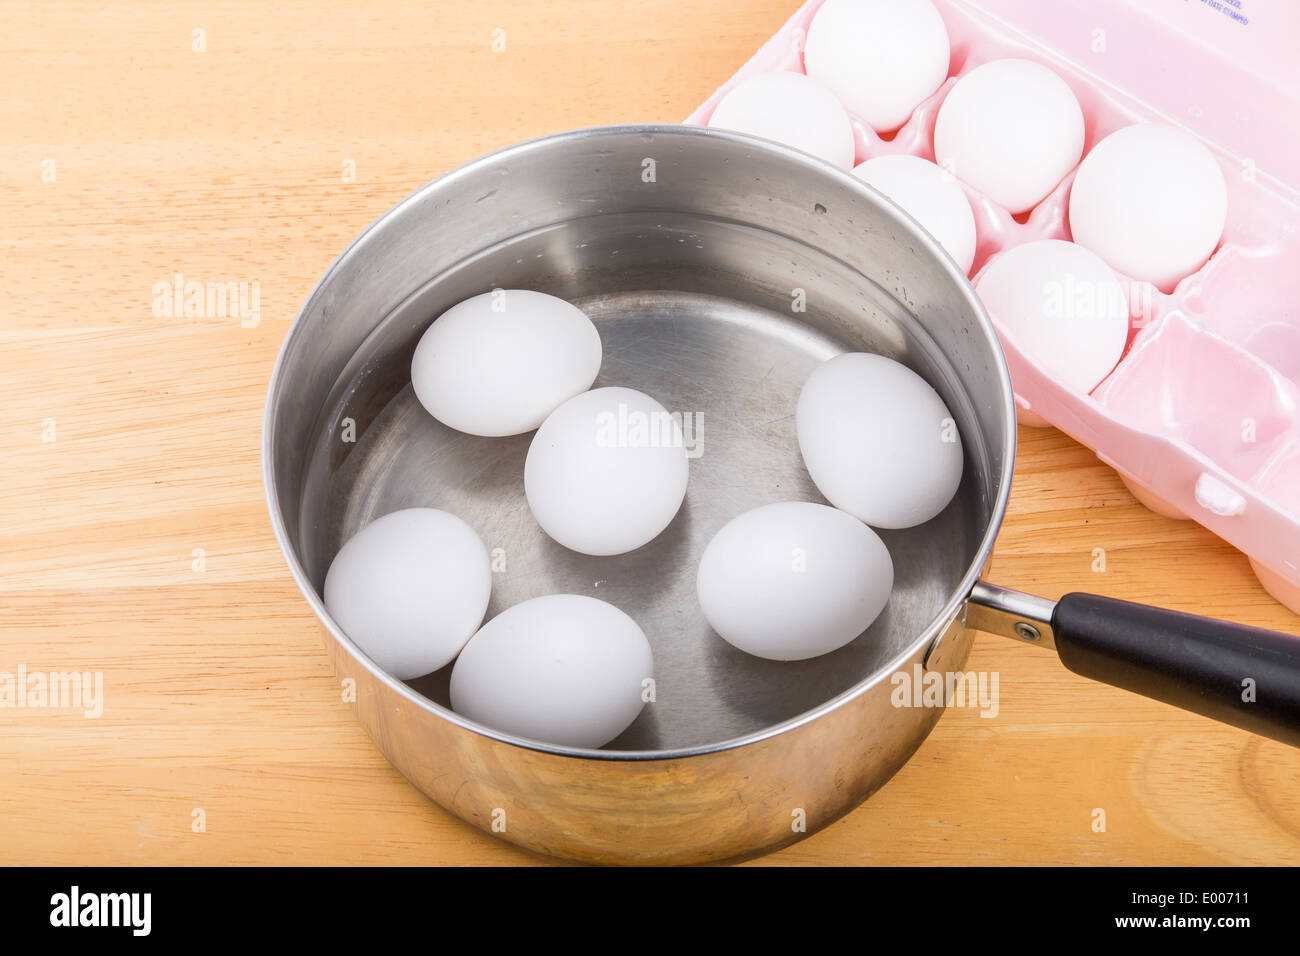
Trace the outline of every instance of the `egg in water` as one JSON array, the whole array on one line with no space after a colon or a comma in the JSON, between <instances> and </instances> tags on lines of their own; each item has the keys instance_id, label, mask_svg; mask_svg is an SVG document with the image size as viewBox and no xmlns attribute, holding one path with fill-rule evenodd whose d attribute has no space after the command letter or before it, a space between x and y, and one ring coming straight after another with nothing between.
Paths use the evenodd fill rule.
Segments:
<instances>
[{"instance_id":1,"label":"egg in water","mask_svg":"<svg viewBox=\"0 0 1300 956\"><path fill-rule=\"evenodd\" d=\"M688 450L681 417L670 413L659 402L644 393L626 387L605 387L582 393L556 409L539 428L530 445L524 468L525 493L532 513L544 531L558 543L580 553L605 556L628 552L647 544L665 529L680 509L688 484Z\"/></svg>"},{"instance_id":2,"label":"egg in water","mask_svg":"<svg viewBox=\"0 0 1300 956\"><path fill-rule=\"evenodd\" d=\"M796 411L797 440L806 466L818 489L831 504L870 525L888 529L910 528L936 517L955 496L963 471L963 450L957 426L942 398L926 381L906 366L878 354L844 353L822 364L811 374L801 390Z\"/></svg>"},{"instance_id":3,"label":"egg in water","mask_svg":"<svg viewBox=\"0 0 1300 956\"><path fill-rule=\"evenodd\" d=\"M607 603L587 596L564 594L537 597L513 606L490 620L466 645L452 670L450 692L453 711L502 732L561 746L588 748L601 747L629 728L641 711L653 676L653 654L643 631L629 615Z\"/></svg>"},{"instance_id":4,"label":"egg in water","mask_svg":"<svg viewBox=\"0 0 1300 956\"><path fill-rule=\"evenodd\" d=\"M421 337L412 359L412 385L418 400L431 415L448 426L469 434L493 437L521 434L537 428L546 416L566 400L588 389L598 374L602 359L602 343L594 325L582 310L562 299L535 291L498 289L463 301L441 314Z\"/></svg>"},{"instance_id":5,"label":"egg in water","mask_svg":"<svg viewBox=\"0 0 1300 956\"><path fill-rule=\"evenodd\" d=\"M725 524L707 544L697 571L697 594L705 619L720 637L746 653L773 660L792 661L819 656L844 646L870 627L887 604L893 585L894 568L887 548L875 532L848 513L820 504L805 502L779 502L749 510Z\"/></svg>"},{"instance_id":6,"label":"egg in water","mask_svg":"<svg viewBox=\"0 0 1300 956\"><path fill-rule=\"evenodd\" d=\"M348 637L379 666L397 679L408 680L440 669L455 657L481 623L490 598L492 575L488 551L474 530L460 518L433 508L411 508L392 512L370 522L344 544L328 568L322 595L329 614Z\"/></svg>"}]
</instances>

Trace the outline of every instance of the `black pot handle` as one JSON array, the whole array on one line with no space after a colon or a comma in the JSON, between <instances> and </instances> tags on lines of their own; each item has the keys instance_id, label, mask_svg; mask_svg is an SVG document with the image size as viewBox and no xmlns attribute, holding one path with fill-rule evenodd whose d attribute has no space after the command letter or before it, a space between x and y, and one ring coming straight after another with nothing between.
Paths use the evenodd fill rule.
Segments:
<instances>
[{"instance_id":1,"label":"black pot handle","mask_svg":"<svg viewBox=\"0 0 1300 956\"><path fill-rule=\"evenodd\" d=\"M1053 639L1062 662L1070 671L1300 747L1300 637L1090 594L1070 593L1058 600L1050 616Z\"/></svg>"}]
</instances>

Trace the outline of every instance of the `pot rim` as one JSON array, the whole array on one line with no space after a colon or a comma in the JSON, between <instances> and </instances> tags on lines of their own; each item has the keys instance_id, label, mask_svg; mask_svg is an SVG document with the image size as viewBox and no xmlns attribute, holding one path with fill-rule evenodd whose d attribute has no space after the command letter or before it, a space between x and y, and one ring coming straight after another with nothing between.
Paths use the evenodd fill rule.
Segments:
<instances>
[{"instance_id":1,"label":"pot rim","mask_svg":"<svg viewBox=\"0 0 1300 956\"><path fill-rule=\"evenodd\" d=\"M939 242L906 213L863 180L812 155L777 142L725 130L676 124L636 124L585 127L538 137L501 148L461 164L421 186L389 208L354 238L312 287L292 321L279 350L269 379L262 426L261 460L264 491L275 538L294 581L323 628L362 668L412 705L465 730L519 748L555 756L606 761L668 761L736 749L785 734L835 710L871 690L927 646L932 645L954 619L958 618L988 563L1006 513L1014 467L1017 439L1017 421L1009 369L994 327L967 275L961 272ZM344 270L359 245L388 222L396 211L414 204L444 184L472 174L477 168L565 142L599 139L603 136L631 134L671 137L704 137L729 141L741 150L762 150L809 167L867 198L894 218L929 255L938 257L948 275L957 285L976 324L976 331L993 349L1006 438L998 491L982 540L961 581L935 619L894 658L861 681L822 704L792 718L745 735L716 742L674 749L614 751L560 746L501 732L466 718L433 701L384 671L351 641L335 623L311 583L290 541L279 507L273 465L274 434L273 409L290 346L302 332L301 319L325 286Z\"/></svg>"}]
</instances>

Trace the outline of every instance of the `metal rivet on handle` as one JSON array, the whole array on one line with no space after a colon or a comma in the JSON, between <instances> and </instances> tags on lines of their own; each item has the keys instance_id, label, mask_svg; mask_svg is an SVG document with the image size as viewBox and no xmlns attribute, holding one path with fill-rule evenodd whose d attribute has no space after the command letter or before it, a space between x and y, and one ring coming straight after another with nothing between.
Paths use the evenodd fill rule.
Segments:
<instances>
[{"instance_id":1,"label":"metal rivet on handle","mask_svg":"<svg viewBox=\"0 0 1300 956\"><path fill-rule=\"evenodd\" d=\"M1014 628L1017 636L1024 641L1035 642L1041 640L1041 634L1037 627L1024 621L1016 623Z\"/></svg>"}]
</instances>

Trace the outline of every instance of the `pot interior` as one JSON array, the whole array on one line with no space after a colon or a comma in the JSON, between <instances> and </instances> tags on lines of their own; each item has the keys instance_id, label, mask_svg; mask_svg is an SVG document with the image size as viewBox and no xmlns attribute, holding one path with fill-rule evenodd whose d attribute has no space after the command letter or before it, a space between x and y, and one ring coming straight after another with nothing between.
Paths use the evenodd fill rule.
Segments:
<instances>
[{"instance_id":1,"label":"pot interior","mask_svg":"<svg viewBox=\"0 0 1300 956\"><path fill-rule=\"evenodd\" d=\"M896 252L877 261L852 261L796 228L670 208L595 209L466 248L435 262L402 302L365 322L334 323L354 336L341 367L307 387L307 369L320 374L321 351L288 345L273 389L268 423L281 427L275 443L298 441L297 453L274 458L275 487L293 560L317 596L333 554L364 524L390 511L418 505L446 509L473 525L498 563L488 617L531 597L562 592L592 595L622 608L642 626L654 650L657 699L608 750L673 751L742 738L806 713L881 673L941 623L944 612L985 556L986 535L1003 502L1009 391L979 314L965 307L958 281L914 227L863 187L856 192L854 212L895 229ZM854 349L884 353L912 367L938 389L958 423L967 457L958 495L940 516L917 528L880 532L893 557L897 581L887 609L870 629L839 651L806 662L772 662L745 655L714 635L699 612L695 592L696 561L714 532L745 509L780 500L824 501L803 468L795 435L795 405L804 379L823 360ZM601 333L605 358L595 386L622 385L642 390L697 423L686 502L669 528L647 546L623 556L591 557L566 550L540 531L522 489L524 460L532 435L486 439L456 432L427 415L412 393L408 364L419 336L441 311L472 295L497 287L534 289L569 299L588 313ZM293 332L329 335L328 283L345 281L360 267L355 246L304 309ZM407 683L434 704L447 709L450 667ZM819 225L835 212L836 189L824 186L803 212ZM935 259L909 289L906 263ZM277 389L293 405L277 419ZM307 396L288 397L296 376Z\"/></svg>"}]
</instances>

